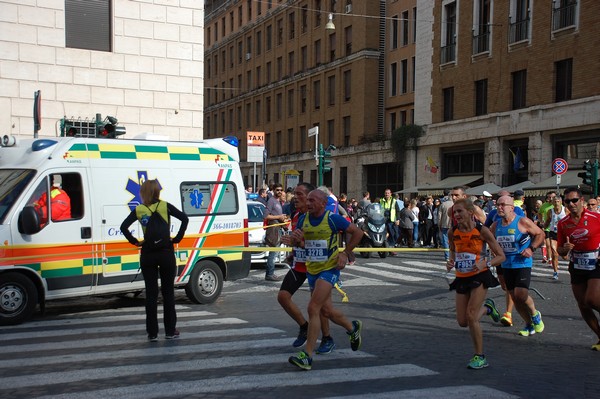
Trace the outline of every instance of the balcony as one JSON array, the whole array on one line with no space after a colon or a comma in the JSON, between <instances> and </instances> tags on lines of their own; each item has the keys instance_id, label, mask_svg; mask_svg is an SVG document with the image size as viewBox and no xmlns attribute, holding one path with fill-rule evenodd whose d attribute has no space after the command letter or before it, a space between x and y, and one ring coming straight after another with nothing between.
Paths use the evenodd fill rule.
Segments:
<instances>
[{"instance_id":1,"label":"balcony","mask_svg":"<svg viewBox=\"0 0 600 399\"><path fill-rule=\"evenodd\" d=\"M529 18L513 23L510 23L509 34L509 44L515 43L529 39Z\"/></svg>"},{"instance_id":2,"label":"balcony","mask_svg":"<svg viewBox=\"0 0 600 399\"><path fill-rule=\"evenodd\" d=\"M473 35L473 55L483 53L489 51L489 47L490 38L489 27L486 26L482 31L482 33Z\"/></svg>"},{"instance_id":3,"label":"balcony","mask_svg":"<svg viewBox=\"0 0 600 399\"><path fill-rule=\"evenodd\" d=\"M553 9L552 22L552 27L554 31L570 27L575 25L575 19L577 8L577 1L571 1L568 5L561 7Z\"/></svg>"},{"instance_id":4,"label":"balcony","mask_svg":"<svg viewBox=\"0 0 600 399\"><path fill-rule=\"evenodd\" d=\"M457 44L454 43L441 47L441 64L445 64L447 63L454 62L456 59L456 45Z\"/></svg>"}]
</instances>

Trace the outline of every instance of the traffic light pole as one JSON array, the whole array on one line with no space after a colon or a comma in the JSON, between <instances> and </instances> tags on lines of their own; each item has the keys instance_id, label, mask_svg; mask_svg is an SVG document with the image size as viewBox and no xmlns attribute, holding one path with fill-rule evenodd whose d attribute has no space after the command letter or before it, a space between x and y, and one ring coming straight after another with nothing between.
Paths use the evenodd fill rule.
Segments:
<instances>
[{"instance_id":1,"label":"traffic light pole","mask_svg":"<svg viewBox=\"0 0 600 399\"><path fill-rule=\"evenodd\" d=\"M593 164L592 167L592 186L593 196L596 197L598 196L598 187L599 181L598 183L599 173L599 163L598 159L595 159Z\"/></svg>"}]
</instances>

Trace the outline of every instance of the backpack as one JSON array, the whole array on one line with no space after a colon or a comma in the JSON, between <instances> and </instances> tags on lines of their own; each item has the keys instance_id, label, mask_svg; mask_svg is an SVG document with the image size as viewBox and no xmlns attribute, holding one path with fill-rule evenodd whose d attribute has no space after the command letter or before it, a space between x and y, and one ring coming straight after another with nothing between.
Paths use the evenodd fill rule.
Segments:
<instances>
[{"instance_id":1,"label":"backpack","mask_svg":"<svg viewBox=\"0 0 600 399\"><path fill-rule=\"evenodd\" d=\"M153 212L149 207L145 206L150 210L151 214L145 226L144 237L144 248L151 250L158 250L172 247L170 231L170 225L164 219L157 210L160 203L160 200Z\"/></svg>"}]
</instances>

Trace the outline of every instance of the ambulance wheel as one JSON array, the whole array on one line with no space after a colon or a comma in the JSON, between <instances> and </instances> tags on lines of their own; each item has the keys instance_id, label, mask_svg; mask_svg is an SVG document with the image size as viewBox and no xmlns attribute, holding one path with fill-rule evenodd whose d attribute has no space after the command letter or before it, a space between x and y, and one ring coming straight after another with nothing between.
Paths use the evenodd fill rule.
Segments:
<instances>
[{"instance_id":1,"label":"ambulance wheel","mask_svg":"<svg viewBox=\"0 0 600 399\"><path fill-rule=\"evenodd\" d=\"M33 282L25 276L19 273L4 273L0 275L0 325L14 325L19 324L31 318L36 308L38 300L38 292Z\"/></svg>"},{"instance_id":2,"label":"ambulance wheel","mask_svg":"<svg viewBox=\"0 0 600 399\"><path fill-rule=\"evenodd\" d=\"M195 265L194 269L191 274L190 279L185 288L186 293L189 299L194 302L200 304L206 304L214 302L220 295L223 285L223 275L221 270L216 263L209 261L201 261Z\"/></svg>"}]
</instances>

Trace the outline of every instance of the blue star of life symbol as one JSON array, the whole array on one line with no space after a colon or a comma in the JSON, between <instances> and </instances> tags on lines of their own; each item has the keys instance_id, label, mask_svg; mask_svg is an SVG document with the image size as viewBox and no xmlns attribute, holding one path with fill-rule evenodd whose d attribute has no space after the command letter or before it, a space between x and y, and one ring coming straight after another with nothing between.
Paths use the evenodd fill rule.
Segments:
<instances>
[{"instance_id":1,"label":"blue star of life symbol","mask_svg":"<svg viewBox=\"0 0 600 399\"><path fill-rule=\"evenodd\" d=\"M202 206L203 198L203 194L196 189L190 193L190 195L191 205L197 209L198 209Z\"/></svg>"},{"instance_id":2,"label":"blue star of life symbol","mask_svg":"<svg viewBox=\"0 0 600 399\"><path fill-rule=\"evenodd\" d=\"M133 181L130 177L126 185L126 189L129 193L133 195L133 198L127 204L131 211L135 210L135 208L143 202L140 196L140 188L143 183L148 179L148 175L147 171L137 171L137 181ZM162 188L159 181L159 186L162 191Z\"/></svg>"}]
</instances>

